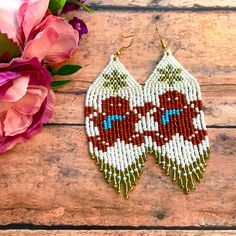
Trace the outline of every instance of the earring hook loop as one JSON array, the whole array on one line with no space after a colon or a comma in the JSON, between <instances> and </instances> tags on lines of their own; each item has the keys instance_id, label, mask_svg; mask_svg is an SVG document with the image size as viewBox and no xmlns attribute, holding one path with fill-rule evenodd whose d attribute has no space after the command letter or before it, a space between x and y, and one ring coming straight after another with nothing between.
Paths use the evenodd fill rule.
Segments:
<instances>
[{"instance_id":1,"label":"earring hook loop","mask_svg":"<svg viewBox=\"0 0 236 236\"><path fill-rule=\"evenodd\" d=\"M134 38L134 34L132 34L127 36L121 35L123 38L131 38L132 36L132 39L130 43L126 46L122 46L115 54L114 53L115 59L119 57L122 53L130 47L131 47L132 43L133 45Z\"/></svg>"},{"instance_id":2,"label":"earring hook loop","mask_svg":"<svg viewBox=\"0 0 236 236\"><path fill-rule=\"evenodd\" d=\"M159 39L160 37L160 42L163 49L165 52L167 49L167 43L162 36L159 31L157 25L156 27L156 31L158 35Z\"/></svg>"}]
</instances>

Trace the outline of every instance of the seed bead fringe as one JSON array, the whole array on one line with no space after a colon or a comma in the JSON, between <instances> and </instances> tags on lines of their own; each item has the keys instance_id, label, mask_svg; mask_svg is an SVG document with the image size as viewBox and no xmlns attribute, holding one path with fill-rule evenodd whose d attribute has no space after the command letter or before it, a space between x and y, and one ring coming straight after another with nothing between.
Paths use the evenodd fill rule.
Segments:
<instances>
[{"instance_id":1,"label":"seed bead fringe","mask_svg":"<svg viewBox=\"0 0 236 236\"><path fill-rule=\"evenodd\" d=\"M207 166L206 162L209 157L210 153L210 149L208 149L208 150L204 152L197 161L187 166L183 167L177 164L166 156L163 157L162 155L157 152L155 152L155 157L157 161L157 164L161 166L164 172L167 176L171 176L172 179L177 182L180 187L182 188L185 193L188 193L190 188L194 190L195 190L196 186L196 181L199 182L203 179L203 175L205 171L205 167Z\"/></svg>"},{"instance_id":2,"label":"seed bead fringe","mask_svg":"<svg viewBox=\"0 0 236 236\"><path fill-rule=\"evenodd\" d=\"M195 182L202 180L206 165L206 160L209 156L210 150L209 142L205 122L201 97L200 87L196 79L183 68L180 64L173 56L169 50L164 56L146 82L144 88L144 97L146 112L146 118L144 124L145 141L146 147L149 151L153 151L158 162L162 167L165 173L170 176L179 183L180 187L187 193L190 189L195 189Z\"/></svg>"},{"instance_id":3,"label":"seed bead fringe","mask_svg":"<svg viewBox=\"0 0 236 236\"><path fill-rule=\"evenodd\" d=\"M146 151L143 130L141 121L144 108L142 88L132 77L117 58L112 57L109 63L95 81L90 87L87 94L85 112L86 128L89 144L89 150L92 157L96 162L105 179L120 193L122 191L127 199L129 193L134 187L140 177L146 158Z\"/></svg>"},{"instance_id":4,"label":"seed bead fringe","mask_svg":"<svg viewBox=\"0 0 236 236\"><path fill-rule=\"evenodd\" d=\"M136 162L136 163L130 165L123 171L121 171L113 167L107 163L106 163L98 157L91 155L91 158L96 160L96 164L99 166L99 170L104 174L104 178L107 182L112 184L112 185L118 192L119 193L123 192L126 199L127 197L128 199L128 193L134 189L134 187L137 183L137 182L141 177L143 167L146 160L146 155L141 156Z\"/></svg>"}]
</instances>

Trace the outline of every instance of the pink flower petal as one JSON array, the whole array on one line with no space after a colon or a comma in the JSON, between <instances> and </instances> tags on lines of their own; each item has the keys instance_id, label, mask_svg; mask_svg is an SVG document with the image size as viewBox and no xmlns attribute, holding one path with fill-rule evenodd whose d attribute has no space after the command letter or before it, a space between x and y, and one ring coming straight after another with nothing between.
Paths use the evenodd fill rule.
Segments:
<instances>
[{"instance_id":1,"label":"pink flower petal","mask_svg":"<svg viewBox=\"0 0 236 236\"><path fill-rule=\"evenodd\" d=\"M48 16L47 19L47 25L54 28L58 33L59 34L59 38L58 40L48 52L46 57L45 58L45 62L49 64L58 63L70 58L70 57L72 53L77 47L79 40L79 36L77 31L73 29L73 28L68 22L63 19L59 17L52 16Z\"/></svg>"},{"instance_id":2,"label":"pink flower petal","mask_svg":"<svg viewBox=\"0 0 236 236\"><path fill-rule=\"evenodd\" d=\"M0 116L1 118L1 113L8 110L12 105L12 103L4 102L3 103L0 99Z\"/></svg>"},{"instance_id":3,"label":"pink flower petal","mask_svg":"<svg viewBox=\"0 0 236 236\"><path fill-rule=\"evenodd\" d=\"M24 58L28 58L37 57L39 61L40 61L45 58L45 57L52 46L53 45L57 42L59 35L54 28L47 28L41 32L39 36L34 39L28 42L25 47L22 57Z\"/></svg>"},{"instance_id":4,"label":"pink flower petal","mask_svg":"<svg viewBox=\"0 0 236 236\"><path fill-rule=\"evenodd\" d=\"M14 104L14 108L19 112L28 115L33 115L38 112L48 93L48 91L45 87L41 86L30 86L27 90L27 92L24 97Z\"/></svg>"},{"instance_id":5,"label":"pink flower petal","mask_svg":"<svg viewBox=\"0 0 236 236\"><path fill-rule=\"evenodd\" d=\"M24 20L24 15L27 9L28 5L28 3L26 2L24 3L20 6L20 7L18 11L17 18L18 32L17 32L18 34L19 42L22 48L24 47L25 38L23 29L22 25Z\"/></svg>"},{"instance_id":6,"label":"pink flower petal","mask_svg":"<svg viewBox=\"0 0 236 236\"><path fill-rule=\"evenodd\" d=\"M0 144L1 142L2 137L3 139L4 133L3 129L4 125L3 127L3 121L5 118L5 113L1 113L0 111ZM1 107L1 102L0 104L0 109Z\"/></svg>"},{"instance_id":7,"label":"pink flower petal","mask_svg":"<svg viewBox=\"0 0 236 236\"><path fill-rule=\"evenodd\" d=\"M22 143L27 140L26 139L26 138L22 136L16 136L14 137L15 136L11 137L4 138L1 140L0 138L0 153L3 153L8 151L13 148L16 144Z\"/></svg>"},{"instance_id":8,"label":"pink flower petal","mask_svg":"<svg viewBox=\"0 0 236 236\"><path fill-rule=\"evenodd\" d=\"M17 35L18 28L17 23L16 16L17 18L17 13L21 4L22 4L23 0L8 0L1 3L0 12L0 32L3 33L7 34L7 36L19 45L19 41Z\"/></svg>"},{"instance_id":9,"label":"pink flower petal","mask_svg":"<svg viewBox=\"0 0 236 236\"><path fill-rule=\"evenodd\" d=\"M26 41L30 33L35 26L41 22L48 8L49 2L49 0L28 0L27 3L27 7L23 5L22 8L24 8L25 12L20 9L19 13L21 14L24 12L23 20L21 15L18 16L18 20L21 21L22 21L22 28L24 33L25 39Z\"/></svg>"},{"instance_id":10,"label":"pink flower petal","mask_svg":"<svg viewBox=\"0 0 236 236\"><path fill-rule=\"evenodd\" d=\"M52 117L53 115L53 109L55 105L55 100L56 100L53 90L50 89L47 97L47 103L44 115L42 119L42 123L46 124L46 122L47 124Z\"/></svg>"},{"instance_id":11,"label":"pink flower petal","mask_svg":"<svg viewBox=\"0 0 236 236\"><path fill-rule=\"evenodd\" d=\"M25 95L26 93L29 81L29 76L22 76L14 80L13 81L13 85L9 88L5 94L1 99L1 101L10 102L15 102L17 101Z\"/></svg>"},{"instance_id":12,"label":"pink flower petal","mask_svg":"<svg viewBox=\"0 0 236 236\"><path fill-rule=\"evenodd\" d=\"M0 120L0 138L4 137L3 136L3 125L1 119Z\"/></svg>"},{"instance_id":13,"label":"pink flower petal","mask_svg":"<svg viewBox=\"0 0 236 236\"><path fill-rule=\"evenodd\" d=\"M67 59L70 59L71 55L76 48L77 47L77 43L74 38L69 35L65 35L61 37L60 38L54 46L48 51L46 56L44 60L46 64L47 63L50 64L57 63L61 62Z\"/></svg>"},{"instance_id":14,"label":"pink flower petal","mask_svg":"<svg viewBox=\"0 0 236 236\"><path fill-rule=\"evenodd\" d=\"M8 63L0 63L0 72L14 71L20 76L15 78L9 78L9 74L3 76L2 79L12 81L11 87L3 88L7 91L13 88L10 94L15 95L12 97L8 96L6 101L0 98L0 153L6 152L12 148L18 143L24 142L35 134L41 131L44 123L47 123L52 114L52 110L54 105L54 98L53 93L50 89L51 77L48 71L40 63L36 58L27 59L17 58ZM28 76L21 76L26 75ZM34 115L27 115L32 114Z\"/></svg>"},{"instance_id":15,"label":"pink flower petal","mask_svg":"<svg viewBox=\"0 0 236 236\"><path fill-rule=\"evenodd\" d=\"M4 96L9 89L13 84L13 83L12 79L13 80L20 76L21 75L14 72L9 71L5 72L0 72L0 98Z\"/></svg>"},{"instance_id":16,"label":"pink flower petal","mask_svg":"<svg viewBox=\"0 0 236 236\"><path fill-rule=\"evenodd\" d=\"M35 56L42 60L43 58L45 63L52 64L58 63L70 58L72 52L76 49L78 44L79 38L78 32L66 21L63 18L51 15L48 15L32 32L30 35L31 40L26 44L23 54L23 58L29 58Z\"/></svg>"},{"instance_id":17,"label":"pink flower petal","mask_svg":"<svg viewBox=\"0 0 236 236\"><path fill-rule=\"evenodd\" d=\"M25 132L32 122L32 116L22 114L13 109L9 109L7 113L5 119L3 123L4 125L4 132L6 136L13 136Z\"/></svg>"},{"instance_id":18,"label":"pink flower petal","mask_svg":"<svg viewBox=\"0 0 236 236\"><path fill-rule=\"evenodd\" d=\"M0 72L0 87L3 83L4 84L10 80L11 80L15 79L21 75L17 74L19 73L8 71L4 72Z\"/></svg>"}]
</instances>

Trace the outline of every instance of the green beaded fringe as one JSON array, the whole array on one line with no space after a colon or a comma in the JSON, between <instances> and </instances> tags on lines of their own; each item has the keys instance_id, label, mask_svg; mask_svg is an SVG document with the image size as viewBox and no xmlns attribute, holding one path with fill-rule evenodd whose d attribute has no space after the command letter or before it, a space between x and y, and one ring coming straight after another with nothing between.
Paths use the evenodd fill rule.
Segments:
<instances>
[{"instance_id":1,"label":"green beaded fringe","mask_svg":"<svg viewBox=\"0 0 236 236\"><path fill-rule=\"evenodd\" d=\"M100 158L91 154L92 159L96 159L96 163L99 167L101 172L103 172L105 180L109 183L113 184L112 185L117 191L119 193L123 192L126 199L127 198L128 198L129 191L132 191L138 180L139 179L140 179L143 167L146 160L146 154L142 155L139 159L135 160L137 161L131 165L130 165L123 171L118 170L102 160L98 159Z\"/></svg>"},{"instance_id":2,"label":"green beaded fringe","mask_svg":"<svg viewBox=\"0 0 236 236\"><path fill-rule=\"evenodd\" d=\"M204 152L197 161L190 165L183 168L179 165L176 164L171 160L165 156L160 155L157 151L155 152L154 152L157 162L162 168L167 176L171 176L174 181L177 181L178 185L182 188L185 193L189 193L189 187L194 190L196 181L199 182L204 178L203 173L205 172L206 162L210 155L210 148L207 148L207 151L204 151Z\"/></svg>"}]
</instances>

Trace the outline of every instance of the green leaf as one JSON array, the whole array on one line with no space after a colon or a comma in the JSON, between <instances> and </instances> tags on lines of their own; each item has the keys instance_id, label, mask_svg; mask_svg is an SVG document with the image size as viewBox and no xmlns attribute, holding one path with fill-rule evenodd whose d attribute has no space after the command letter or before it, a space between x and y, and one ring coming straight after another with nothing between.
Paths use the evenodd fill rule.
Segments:
<instances>
[{"instance_id":1,"label":"green leaf","mask_svg":"<svg viewBox=\"0 0 236 236\"><path fill-rule=\"evenodd\" d=\"M95 12L86 5L80 2L78 2L78 5L86 11L90 13L91 13Z\"/></svg>"},{"instance_id":2,"label":"green leaf","mask_svg":"<svg viewBox=\"0 0 236 236\"><path fill-rule=\"evenodd\" d=\"M93 13L93 10L89 8L89 7L82 3L76 0L67 0L68 3L71 3L78 6L82 8L86 11L90 13Z\"/></svg>"},{"instance_id":3,"label":"green leaf","mask_svg":"<svg viewBox=\"0 0 236 236\"><path fill-rule=\"evenodd\" d=\"M79 65L67 64L68 65L64 65L57 70L57 71L53 69L54 68L48 66L47 69L50 72L51 76L57 75L60 76L66 76L71 75L75 73L81 69L83 67Z\"/></svg>"},{"instance_id":4,"label":"green leaf","mask_svg":"<svg viewBox=\"0 0 236 236\"><path fill-rule=\"evenodd\" d=\"M55 75L66 76L71 75L75 73L81 69L83 67L79 65L67 64L68 65L64 65L58 69L59 70L55 72L54 71Z\"/></svg>"},{"instance_id":5,"label":"green leaf","mask_svg":"<svg viewBox=\"0 0 236 236\"><path fill-rule=\"evenodd\" d=\"M17 44L7 37L7 35L5 34L0 33L0 62L4 62L8 61L13 58L19 56L21 53L21 51Z\"/></svg>"},{"instance_id":6,"label":"green leaf","mask_svg":"<svg viewBox=\"0 0 236 236\"><path fill-rule=\"evenodd\" d=\"M71 82L71 80L61 80L59 81L52 81L51 84L52 87L55 88L61 87L65 85L66 84L67 84Z\"/></svg>"},{"instance_id":7,"label":"green leaf","mask_svg":"<svg viewBox=\"0 0 236 236\"><path fill-rule=\"evenodd\" d=\"M49 72L50 72L51 76L52 76L56 75L56 71L51 67L48 66L46 67Z\"/></svg>"},{"instance_id":8,"label":"green leaf","mask_svg":"<svg viewBox=\"0 0 236 236\"><path fill-rule=\"evenodd\" d=\"M59 10L63 8L66 2L66 0L50 0L49 7L49 8L51 11L51 12L55 13L59 11Z\"/></svg>"}]
</instances>

